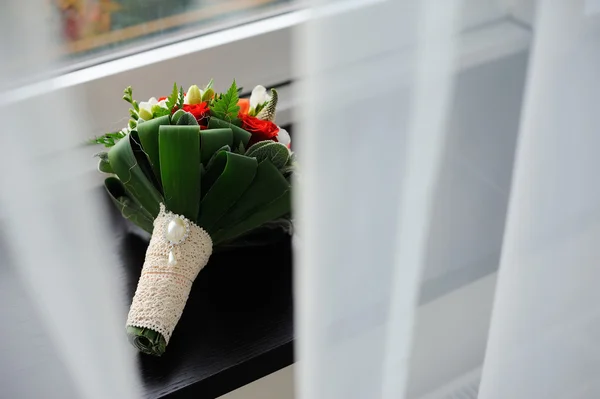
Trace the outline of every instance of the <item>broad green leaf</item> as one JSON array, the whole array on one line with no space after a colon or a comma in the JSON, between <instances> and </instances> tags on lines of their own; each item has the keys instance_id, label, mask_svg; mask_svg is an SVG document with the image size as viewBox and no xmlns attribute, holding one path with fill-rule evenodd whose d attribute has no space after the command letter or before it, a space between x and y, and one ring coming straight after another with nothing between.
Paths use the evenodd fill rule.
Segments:
<instances>
[{"instance_id":1,"label":"broad green leaf","mask_svg":"<svg viewBox=\"0 0 600 399\"><path fill-rule=\"evenodd\" d=\"M258 165L256 172L255 178L250 186L239 199L217 223L215 229L217 232L213 239L214 242L232 238L230 231L235 228L234 232L238 232L240 228L243 230L248 226L243 224L246 219L250 220L249 225L255 225L259 219L250 217L255 213L260 212L261 217L271 216L271 213L267 214L263 212L264 208L277 199L290 189L290 185L277 169L277 168L268 161L264 161ZM289 212L290 204L288 204L286 211L273 217L277 218ZM261 224L270 220L263 220ZM244 225L241 227L236 227L239 225Z\"/></svg>"},{"instance_id":2,"label":"broad green leaf","mask_svg":"<svg viewBox=\"0 0 600 399\"><path fill-rule=\"evenodd\" d=\"M252 135L245 130L229 122L220 119L213 116L211 116L208 124L208 128L212 129L221 128L230 128L233 133L233 143L232 148L237 149L240 142L246 146Z\"/></svg>"},{"instance_id":3,"label":"broad green leaf","mask_svg":"<svg viewBox=\"0 0 600 399\"><path fill-rule=\"evenodd\" d=\"M279 169L283 168L287 163L290 158L290 152L288 148L284 145L278 142L270 141L269 143L259 147L247 152L246 156L255 157L259 163L266 160L270 161L273 165Z\"/></svg>"},{"instance_id":4,"label":"broad green leaf","mask_svg":"<svg viewBox=\"0 0 600 399\"><path fill-rule=\"evenodd\" d=\"M200 142L201 162L205 165L218 150L225 146L231 146L233 143L233 131L229 128L223 128L219 129L209 129L200 131Z\"/></svg>"},{"instance_id":5,"label":"broad green leaf","mask_svg":"<svg viewBox=\"0 0 600 399\"><path fill-rule=\"evenodd\" d=\"M101 172L109 174L114 174L114 172L111 167L108 158L108 153L104 152L99 153L95 155L99 158L98 170Z\"/></svg>"},{"instance_id":6,"label":"broad green leaf","mask_svg":"<svg viewBox=\"0 0 600 399\"><path fill-rule=\"evenodd\" d=\"M229 145L225 145L219 149L214 153L209 161L206 166L206 170L212 167L213 163L216 161L217 157L218 154L222 151L231 152L231 149ZM203 194L204 196L205 192L203 189Z\"/></svg>"},{"instance_id":7,"label":"broad green leaf","mask_svg":"<svg viewBox=\"0 0 600 399\"><path fill-rule=\"evenodd\" d=\"M291 193L289 189L273 201L256 210L245 219L231 228L220 231L212 236L215 244L222 242L228 241L247 233L265 224L266 223L283 216L290 212L291 204Z\"/></svg>"},{"instance_id":8,"label":"broad green leaf","mask_svg":"<svg viewBox=\"0 0 600 399\"><path fill-rule=\"evenodd\" d=\"M191 220L197 220L198 214L201 190L200 189L201 179L200 175L199 126L161 126L159 130L160 167L166 208L174 213L183 215Z\"/></svg>"},{"instance_id":9,"label":"broad green leaf","mask_svg":"<svg viewBox=\"0 0 600 399\"><path fill-rule=\"evenodd\" d=\"M198 123L196 119L192 114L188 112L184 112L184 114L179 117L176 123L178 125L198 125Z\"/></svg>"},{"instance_id":10,"label":"broad green leaf","mask_svg":"<svg viewBox=\"0 0 600 399\"><path fill-rule=\"evenodd\" d=\"M137 129L141 144L144 151L147 155L157 180L160 182L160 162L158 140L159 127L165 125L170 125L169 116L163 116L158 118L147 121L139 125Z\"/></svg>"},{"instance_id":11,"label":"broad green leaf","mask_svg":"<svg viewBox=\"0 0 600 399\"><path fill-rule=\"evenodd\" d=\"M108 153L109 162L114 172L119 178L132 198L149 213L152 217L156 217L159 212L159 204L163 199L161 194L152 181L152 171L148 176L144 171L146 164L148 169L150 168L149 163L142 152L135 139L136 135L133 132L113 146Z\"/></svg>"},{"instance_id":12,"label":"broad green leaf","mask_svg":"<svg viewBox=\"0 0 600 399\"><path fill-rule=\"evenodd\" d=\"M124 218L129 220L147 232L152 233L153 229L153 218L147 211L132 199L128 195L124 186L120 180L116 177L108 177L105 181L105 187L113 202L121 212Z\"/></svg>"},{"instance_id":13,"label":"broad green leaf","mask_svg":"<svg viewBox=\"0 0 600 399\"><path fill-rule=\"evenodd\" d=\"M260 141L255 143L248 148L245 154L245 155L250 156L251 156L252 152L265 145L267 145L271 143L273 141L269 140L264 140L266 141Z\"/></svg>"},{"instance_id":14,"label":"broad green leaf","mask_svg":"<svg viewBox=\"0 0 600 399\"><path fill-rule=\"evenodd\" d=\"M180 117L184 115L187 112L181 109L176 110L171 116L171 124L176 125Z\"/></svg>"},{"instance_id":15,"label":"broad green leaf","mask_svg":"<svg viewBox=\"0 0 600 399\"><path fill-rule=\"evenodd\" d=\"M205 229L211 234L216 223L242 195L252 182L255 176L258 164L254 158L251 158L229 152L221 151L215 155L215 160L203 179L203 183L207 182L207 191L201 202L198 220L198 225ZM203 184L203 191L206 189Z\"/></svg>"}]
</instances>

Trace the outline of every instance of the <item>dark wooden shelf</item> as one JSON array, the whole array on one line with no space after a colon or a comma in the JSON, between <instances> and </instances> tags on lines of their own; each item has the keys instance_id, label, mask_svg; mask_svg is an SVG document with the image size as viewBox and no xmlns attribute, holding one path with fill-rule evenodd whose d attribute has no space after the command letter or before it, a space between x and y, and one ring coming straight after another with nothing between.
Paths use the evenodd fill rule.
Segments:
<instances>
[{"instance_id":1,"label":"dark wooden shelf","mask_svg":"<svg viewBox=\"0 0 600 399\"><path fill-rule=\"evenodd\" d=\"M287 366L293 363L292 255L290 238L282 233L271 238L271 243L266 245L225 251L214 254L195 282L183 315L170 341L165 354L161 358L138 354L138 362L141 372L145 398L215 398ZM114 212L113 219L124 273L127 277L128 299L132 298L141 270L147 246L147 241L127 231L127 226L110 204Z\"/></svg>"}]
</instances>

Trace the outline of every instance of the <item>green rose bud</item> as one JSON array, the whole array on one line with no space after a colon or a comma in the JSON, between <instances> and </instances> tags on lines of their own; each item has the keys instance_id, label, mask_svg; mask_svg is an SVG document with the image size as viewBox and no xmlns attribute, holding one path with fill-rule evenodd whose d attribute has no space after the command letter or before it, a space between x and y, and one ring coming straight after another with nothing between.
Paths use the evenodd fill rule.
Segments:
<instances>
[{"instance_id":1,"label":"green rose bud","mask_svg":"<svg viewBox=\"0 0 600 399\"><path fill-rule=\"evenodd\" d=\"M202 102L202 95L201 91L197 85L191 85L187 92L187 103L190 105L198 104Z\"/></svg>"},{"instance_id":2,"label":"green rose bud","mask_svg":"<svg viewBox=\"0 0 600 399\"><path fill-rule=\"evenodd\" d=\"M202 96L202 101L207 101L213 98L213 97L215 93L213 89L211 88L210 88L206 90Z\"/></svg>"}]
</instances>

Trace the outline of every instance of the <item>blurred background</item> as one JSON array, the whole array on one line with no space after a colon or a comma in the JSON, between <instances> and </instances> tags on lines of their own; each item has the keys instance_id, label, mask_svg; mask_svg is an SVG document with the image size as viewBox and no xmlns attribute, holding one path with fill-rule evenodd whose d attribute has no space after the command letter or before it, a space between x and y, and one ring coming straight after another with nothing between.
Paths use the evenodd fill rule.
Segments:
<instances>
[{"instance_id":1,"label":"blurred background","mask_svg":"<svg viewBox=\"0 0 600 399\"><path fill-rule=\"evenodd\" d=\"M591 399L600 397L597 375L600 371L598 266L600 195L596 176L600 161L600 122L596 108L600 95L600 2L591 0L311 0L6 0L0 15L0 109L6 124L0 136L2 177L0 271L1 327L0 398L60 397L65 398L147 397L134 359L121 333L125 299L121 298L119 262L112 258L109 223L93 192L103 181L92 158L99 149L81 145L90 137L122 128L128 120L127 104L119 100L124 87L131 85L138 100L167 95L174 81L184 87L214 79L216 91L224 91L234 77L246 95L258 84L279 90L277 124L288 127L304 171L295 199L298 233L294 238L294 333L298 363L229 395L230 399L393 399ZM75 325L96 325L93 334L74 332ZM90 366L88 359L100 353L102 358ZM100 349L95 340L111 342ZM77 307L73 298L86 298ZM43 396L47 388L57 395Z\"/></svg>"}]
</instances>

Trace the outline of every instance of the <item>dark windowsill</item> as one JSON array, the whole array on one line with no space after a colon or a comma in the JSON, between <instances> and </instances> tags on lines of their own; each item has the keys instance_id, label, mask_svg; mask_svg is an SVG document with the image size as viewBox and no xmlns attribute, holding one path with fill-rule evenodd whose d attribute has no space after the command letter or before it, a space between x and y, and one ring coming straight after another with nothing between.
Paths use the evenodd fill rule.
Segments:
<instances>
[{"instance_id":1,"label":"dark windowsill","mask_svg":"<svg viewBox=\"0 0 600 399\"><path fill-rule=\"evenodd\" d=\"M165 354L161 358L138 354L138 362L141 373L145 398L215 398L287 366L293 363L292 251L290 237L278 234L269 245L225 251L213 254L209 263L196 279L183 315L170 341ZM127 231L127 226L112 204L108 204L112 216L112 225L118 234L119 250L128 290L127 301L132 298L142 266L147 246L147 241Z\"/></svg>"}]
</instances>

